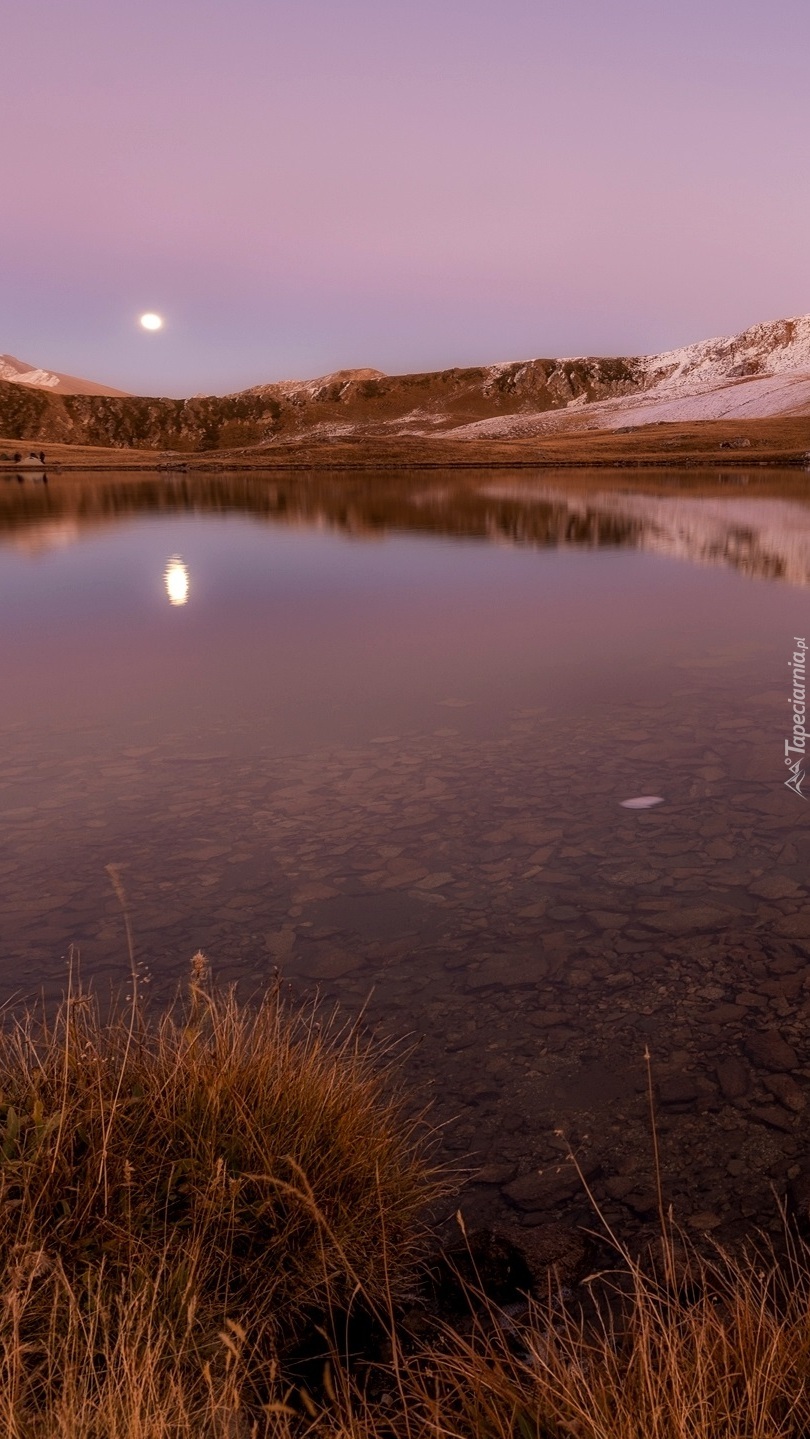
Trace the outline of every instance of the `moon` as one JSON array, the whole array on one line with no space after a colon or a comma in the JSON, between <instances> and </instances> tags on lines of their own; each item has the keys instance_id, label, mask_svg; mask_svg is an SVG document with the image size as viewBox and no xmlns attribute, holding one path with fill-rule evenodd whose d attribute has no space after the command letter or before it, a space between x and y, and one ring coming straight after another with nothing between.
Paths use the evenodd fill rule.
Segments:
<instances>
[{"instance_id":1,"label":"moon","mask_svg":"<svg viewBox=\"0 0 810 1439\"><path fill-rule=\"evenodd\" d=\"M141 327L148 331L157 331L162 329L164 322L162 317L156 313L152 312L146 312L140 316L139 322Z\"/></svg>"}]
</instances>

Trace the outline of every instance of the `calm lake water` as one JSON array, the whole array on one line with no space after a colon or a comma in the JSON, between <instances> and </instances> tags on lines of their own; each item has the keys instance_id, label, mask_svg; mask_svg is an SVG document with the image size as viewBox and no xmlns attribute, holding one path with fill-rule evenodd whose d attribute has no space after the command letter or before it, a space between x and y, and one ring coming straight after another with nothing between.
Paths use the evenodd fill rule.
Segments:
<instances>
[{"instance_id":1,"label":"calm lake water","mask_svg":"<svg viewBox=\"0 0 810 1439\"><path fill-rule=\"evenodd\" d=\"M201 946L220 977L254 991L279 970L298 992L314 990L412 1045L408 1075L445 1125L444 1152L484 1174L464 1194L470 1217L532 1229L559 1215L588 1215L559 1156L574 1141L609 1218L643 1226L653 1214L643 1048L652 1050L668 1199L691 1227L731 1235L748 1219L772 1220L772 1192L804 1163L805 1095L810 1082L808 804L785 786L794 636L810 639L810 476L742 470L737 473L437 473L404 476L50 476L50 483L0 481L0 809L0 997L61 993L70 945L98 986L125 985L128 970L121 913L105 866L121 866L140 960L159 998L173 991ZM623 808L620 801L649 794L665 801L645 811Z\"/></svg>"}]
</instances>

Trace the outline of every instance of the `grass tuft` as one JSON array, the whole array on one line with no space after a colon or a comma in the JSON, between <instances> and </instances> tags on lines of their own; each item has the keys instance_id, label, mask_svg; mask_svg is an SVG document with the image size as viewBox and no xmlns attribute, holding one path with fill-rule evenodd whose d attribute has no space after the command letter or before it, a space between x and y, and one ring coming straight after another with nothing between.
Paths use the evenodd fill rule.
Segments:
<instances>
[{"instance_id":1,"label":"grass tuft","mask_svg":"<svg viewBox=\"0 0 810 1439\"><path fill-rule=\"evenodd\" d=\"M431 1361L412 1366L408 1404L411 1435L498 1439L805 1439L810 1427L810 1270L806 1251L785 1266L759 1254L736 1260L721 1253L709 1260L690 1253L687 1283L677 1289L626 1255L611 1282L600 1276L599 1295L581 1307L551 1296L547 1302L532 1302L522 1323L506 1322L495 1314L476 1321L471 1338L450 1333ZM677 1263L672 1252L666 1270Z\"/></svg>"},{"instance_id":2,"label":"grass tuft","mask_svg":"<svg viewBox=\"0 0 810 1439\"><path fill-rule=\"evenodd\" d=\"M69 993L53 1018L30 1011L0 1032L0 1322L0 1410L9 1436L30 1432L18 1415L72 1413L82 1393L106 1413L99 1435L138 1434L135 1411L210 1404L211 1394L239 1381L255 1403L272 1390L279 1359L331 1315L358 1303L385 1313L411 1281L420 1246L420 1216L434 1186L421 1151L418 1122L406 1119L388 1070L356 1033L286 1009L276 989L252 1009L212 987L204 957L197 955L187 995L150 1028L135 1005L103 1018L91 993ZM125 1396L128 1418L110 1417Z\"/></svg>"}]
</instances>

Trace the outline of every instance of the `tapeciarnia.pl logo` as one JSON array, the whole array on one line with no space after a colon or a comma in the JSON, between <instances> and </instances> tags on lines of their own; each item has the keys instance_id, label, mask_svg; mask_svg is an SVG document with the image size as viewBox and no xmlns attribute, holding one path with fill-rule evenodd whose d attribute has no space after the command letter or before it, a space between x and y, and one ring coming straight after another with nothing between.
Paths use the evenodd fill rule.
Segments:
<instances>
[{"instance_id":1,"label":"tapeciarnia.pl logo","mask_svg":"<svg viewBox=\"0 0 810 1439\"><path fill-rule=\"evenodd\" d=\"M806 753L807 732L805 728L806 710L806 661L807 643L804 637L794 637L795 650L789 663L792 673L793 688L790 701L793 712L792 741L785 739L785 763L790 771L790 776L785 782L786 786L794 791L800 798L806 799L801 787L805 777L803 766Z\"/></svg>"}]
</instances>

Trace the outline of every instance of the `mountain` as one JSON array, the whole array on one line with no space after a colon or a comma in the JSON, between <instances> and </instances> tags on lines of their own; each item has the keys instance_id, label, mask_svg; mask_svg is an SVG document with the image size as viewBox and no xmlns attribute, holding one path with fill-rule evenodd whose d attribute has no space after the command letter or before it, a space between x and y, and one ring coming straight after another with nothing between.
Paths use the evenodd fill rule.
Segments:
<instances>
[{"instance_id":1,"label":"mountain","mask_svg":"<svg viewBox=\"0 0 810 1439\"><path fill-rule=\"evenodd\" d=\"M542 359L396 376L373 370L345 370L314 380L271 383L223 397L196 396L186 401L121 395L98 386L93 394L66 387L84 383L37 371L25 371L0 387L0 432L4 437L121 448L159 449L187 452L414 439L509 440L592 430L625 431L653 424L727 419L737 421L775 416L810 416L810 315L754 326L735 337L709 340L653 356ZM48 382L29 378L44 373Z\"/></svg>"},{"instance_id":2,"label":"mountain","mask_svg":"<svg viewBox=\"0 0 810 1439\"><path fill-rule=\"evenodd\" d=\"M799 317L756 325L734 337L707 340L659 354L629 358L625 362L637 381L631 391L609 397L576 396L553 418L524 410L519 417L495 417L466 430L458 429L455 437L495 438L539 434L554 429L614 428L659 423L679 423L703 420L749 419L810 414L810 314Z\"/></svg>"},{"instance_id":3,"label":"mountain","mask_svg":"<svg viewBox=\"0 0 810 1439\"><path fill-rule=\"evenodd\" d=\"M0 379L11 383L28 386L53 393L77 395L101 395L119 397L125 397L127 392L69 375L37 368L8 354L2 354L0 358Z\"/></svg>"}]
</instances>

